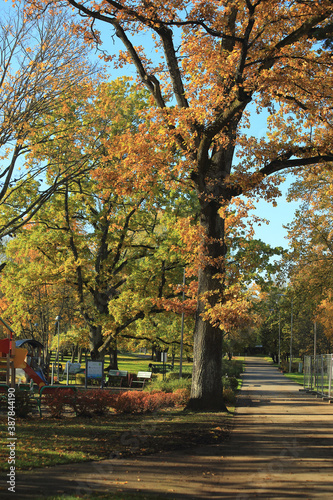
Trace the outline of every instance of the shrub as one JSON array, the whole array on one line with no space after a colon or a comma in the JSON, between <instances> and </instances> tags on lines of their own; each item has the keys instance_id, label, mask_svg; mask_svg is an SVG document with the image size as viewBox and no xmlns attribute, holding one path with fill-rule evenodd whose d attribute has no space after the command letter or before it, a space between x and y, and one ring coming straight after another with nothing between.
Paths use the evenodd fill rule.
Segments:
<instances>
[{"instance_id":1,"label":"shrub","mask_svg":"<svg viewBox=\"0 0 333 500\"><path fill-rule=\"evenodd\" d=\"M103 415L108 412L110 407L113 407L114 403L119 395L113 394L108 391L101 389L93 389L91 390L79 390L73 403L73 408L76 412L78 416L92 416L93 414L98 415Z\"/></svg>"},{"instance_id":2,"label":"shrub","mask_svg":"<svg viewBox=\"0 0 333 500\"><path fill-rule=\"evenodd\" d=\"M163 376L154 378L149 385L146 390L151 392L154 391L173 392L179 389L190 389L191 385L191 378L183 378L179 379L179 374L177 379L172 379L174 378L168 379L167 377L164 381L162 377Z\"/></svg>"},{"instance_id":3,"label":"shrub","mask_svg":"<svg viewBox=\"0 0 333 500\"><path fill-rule=\"evenodd\" d=\"M102 415L106 413L110 407L113 407L118 395L102 389L79 390L75 395L71 389L62 389L60 390L55 390L54 393L45 394L43 397L44 402L47 406L50 412L52 417L60 418L64 412L66 407L69 407L76 412L77 416L83 416Z\"/></svg>"},{"instance_id":4,"label":"shrub","mask_svg":"<svg viewBox=\"0 0 333 500\"><path fill-rule=\"evenodd\" d=\"M232 391L236 391L238 386L238 381L236 377L232 377L224 376L222 377L223 387L223 388L228 389L230 388Z\"/></svg>"},{"instance_id":5,"label":"shrub","mask_svg":"<svg viewBox=\"0 0 333 500\"><path fill-rule=\"evenodd\" d=\"M21 418L25 418L30 414L32 413L33 409L33 403L31 399L30 394L29 392L17 390L15 393L15 408L16 416Z\"/></svg>"},{"instance_id":6,"label":"shrub","mask_svg":"<svg viewBox=\"0 0 333 500\"><path fill-rule=\"evenodd\" d=\"M187 404L190 398L190 389L188 388L183 388L175 390L173 394L176 407L177 406L182 406Z\"/></svg>"},{"instance_id":7,"label":"shrub","mask_svg":"<svg viewBox=\"0 0 333 500\"><path fill-rule=\"evenodd\" d=\"M75 396L71 389L55 389L54 392L45 394L43 397L43 401L48 408L50 412L52 417L56 418L60 418L64 411L66 406L73 407L75 400Z\"/></svg>"},{"instance_id":8,"label":"shrub","mask_svg":"<svg viewBox=\"0 0 333 500\"><path fill-rule=\"evenodd\" d=\"M152 391L153 392L141 391L131 391L120 393L116 401L114 401L113 406L117 413L132 413L132 414L153 412L158 409L163 408L186 404L189 396L189 391L185 389L179 389L174 392Z\"/></svg>"},{"instance_id":9,"label":"shrub","mask_svg":"<svg viewBox=\"0 0 333 500\"><path fill-rule=\"evenodd\" d=\"M127 391L119 394L117 399L114 403L113 406L117 413L142 413L152 408L152 405L149 407L148 403L149 393L142 391Z\"/></svg>"},{"instance_id":10,"label":"shrub","mask_svg":"<svg viewBox=\"0 0 333 500\"><path fill-rule=\"evenodd\" d=\"M223 359L222 366L222 375L227 375L230 377L234 377L239 378L241 373L243 373L243 365L242 361L238 360L231 360Z\"/></svg>"},{"instance_id":11,"label":"shrub","mask_svg":"<svg viewBox=\"0 0 333 500\"><path fill-rule=\"evenodd\" d=\"M223 395L224 401L226 405L234 405L236 401L236 396L234 392L230 388L227 388L223 389Z\"/></svg>"},{"instance_id":12,"label":"shrub","mask_svg":"<svg viewBox=\"0 0 333 500\"><path fill-rule=\"evenodd\" d=\"M165 377L167 381L174 380L179 380L179 371L174 371L172 372L168 372ZM188 372L182 372L182 378L185 379L191 379L192 377L192 373ZM163 376L163 374L161 378L162 380ZM159 375L161 375L160 373Z\"/></svg>"}]
</instances>

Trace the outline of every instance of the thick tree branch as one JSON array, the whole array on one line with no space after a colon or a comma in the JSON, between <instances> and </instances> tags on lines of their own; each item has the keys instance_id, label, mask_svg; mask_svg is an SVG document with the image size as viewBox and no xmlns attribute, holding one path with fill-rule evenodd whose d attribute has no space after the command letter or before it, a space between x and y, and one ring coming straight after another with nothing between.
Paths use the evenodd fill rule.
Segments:
<instances>
[{"instance_id":1,"label":"thick tree branch","mask_svg":"<svg viewBox=\"0 0 333 500\"><path fill-rule=\"evenodd\" d=\"M278 42L272 50L271 50L269 55L264 60L261 66L258 71L261 72L268 69L272 68L276 61L276 57L279 55L279 51L283 48L291 45L299 41L305 36L309 36L310 33L313 32L314 28L332 14L332 9L327 10L322 14L311 17L308 19L298 28Z\"/></svg>"},{"instance_id":2,"label":"thick tree branch","mask_svg":"<svg viewBox=\"0 0 333 500\"><path fill-rule=\"evenodd\" d=\"M291 152L284 155L280 158L278 158L266 165L259 171L263 176L267 176L281 171L287 169L292 168L296 168L313 165L321 163L333 162L333 154L319 154L315 156L303 158L287 159L295 154Z\"/></svg>"},{"instance_id":3,"label":"thick tree branch","mask_svg":"<svg viewBox=\"0 0 333 500\"><path fill-rule=\"evenodd\" d=\"M174 92L178 106L182 108L188 108L189 106L187 100L185 96L185 91L182 80L181 74L179 69L178 62L172 38L172 30L164 26L160 28L154 28L161 38L163 44L164 52L166 58L167 64L173 87Z\"/></svg>"},{"instance_id":4,"label":"thick tree branch","mask_svg":"<svg viewBox=\"0 0 333 500\"><path fill-rule=\"evenodd\" d=\"M111 264L110 269L114 270L119 261L121 254L122 247L126 236L130 221L133 216L137 211L140 206L143 202L145 198L141 198L134 208L127 214L125 220L118 243L115 253L115 257L114 255L112 266Z\"/></svg>"}]
</instances>

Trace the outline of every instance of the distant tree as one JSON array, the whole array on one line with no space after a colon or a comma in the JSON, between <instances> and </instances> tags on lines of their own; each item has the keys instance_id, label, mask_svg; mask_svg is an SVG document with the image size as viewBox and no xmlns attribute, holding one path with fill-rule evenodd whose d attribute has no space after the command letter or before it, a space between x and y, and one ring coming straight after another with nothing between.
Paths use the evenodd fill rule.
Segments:
<instances>
[{"instance_id":1,"label":"distant tree","mask_svg":"<svg viewBox=\"0 0 333 500\"><path fill-rule=\"evenodd\" d=\"M323 327L327 340L332 342L333 337L332 320L333 300L332 302L333 286L332 274L333 266L333 220L332 216L333 196L333 180L330 168L325 171L320 171L314 168L302 176L294 185L289 194L290 198L301 202L300 209L296 211L294 220L288 226L288 234L290 242L291 250L286 259L286 267L297 296L301 297L303 307L308 313L312 323L316 322ZM328 345L322 347L327 349Z\"/></svg>"}]
</instances>

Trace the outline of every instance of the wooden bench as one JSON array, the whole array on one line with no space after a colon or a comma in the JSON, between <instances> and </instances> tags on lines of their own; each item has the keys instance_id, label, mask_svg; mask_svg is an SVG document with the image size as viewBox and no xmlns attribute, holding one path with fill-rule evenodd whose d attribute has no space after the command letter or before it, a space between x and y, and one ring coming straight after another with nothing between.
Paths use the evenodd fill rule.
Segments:
<instances>
[{"instance_id":1,"label":"wooden bench","mask_svg":"<svg viewBox=\"0 0 333 500\"><path fill-rule=\"evenodd\" d=\"M128 385L128 381L129 377L128 375L128 371L116 370L109 370L106 376L105 381L107 386L120 387L125 386L122 384Z\"/></svg>"},{"instance_id":2,"label":"wooden bench","mask_svg":"<svg viewBox=\"0 0 333 500\"><path fill-rule=\"evenodd\" d=\"M152 373L166 373L173 370L174 368L174 366L170 364L154 364L150 363L148 366Z\"/></svg>"},{"instance_id":3,"label":"wooden bench","mask_svg":"<svg viewBox=\"0 0 333 500\"><path fill-rule=\"evenodd\" d=\"M32 395L32 398L36 401L39 413L39 414L42 418L42 407L43 401L45 398L43 397L52 394L50 395L55 395L61 391L65 391L72 395L74 399L75 398L77 389L73 386L63 385L64 386L56 385L52 385L46 386L46 385L42 387L41 388L38 394L36 394Z\"/></svg>"},{"instance_id":4,"label":"wooden bench","mask_svg":"<svg viewBox=\"0 0 333 500\"><path fill-rule=\"evenodd\" d=\"M151 380L152 374L152 372L149 372L139 371L136 377L136 379L132 379L131 382L130 386L132 387L134 386L138 386L142 388L144 387L145 382Z\"/></svg>"}]
</instances>

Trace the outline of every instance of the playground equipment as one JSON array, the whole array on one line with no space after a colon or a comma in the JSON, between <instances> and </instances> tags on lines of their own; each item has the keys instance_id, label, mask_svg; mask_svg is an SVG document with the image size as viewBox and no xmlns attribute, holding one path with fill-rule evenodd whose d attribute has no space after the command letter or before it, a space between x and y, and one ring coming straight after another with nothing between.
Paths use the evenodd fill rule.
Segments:
<instances>
[{"instance_id":1,"label":"playground equipment","mask_svg":"<svg viewBox=\"0 0 333 500\"><path fill-rule=\"evenodd\" d=\"M44 374L42 368L42 353L43 345L39 342L33 339L25 339L16 341L16 353L22 351L20 359L16 361L16 368L22 368L28 376L31 379L41 388L40 381L36 378L38 377L45 383L47 382ZM26 357L26 362L25 366L22 366L22 362L19 367L18 364L22 361L23 351L25 351L26 355L23 359L23 362Z\"/></svg>"},{"instance_id":2,"label":"playground equipment","mask_svg":"<svg viewBox=\"0 0 333 500\"><path fill-rule=\"evenodd\" d=\"M24 340L15 342L13 338L14 332L8 324L0 317L1 324L2 323L7 331L7 338L0 340L0 372L5 366L6 382L7 386L15 387L15 371L19 368L23 369L26 374L30 378L37 384L39 388L47 384L41 369L36 372L29 364L33 359L31 355L29 357L29 349L20 347L22 345L30 346L39 344L38 348L43 345L33 340Z\"/></svg>"}]
</instances>

